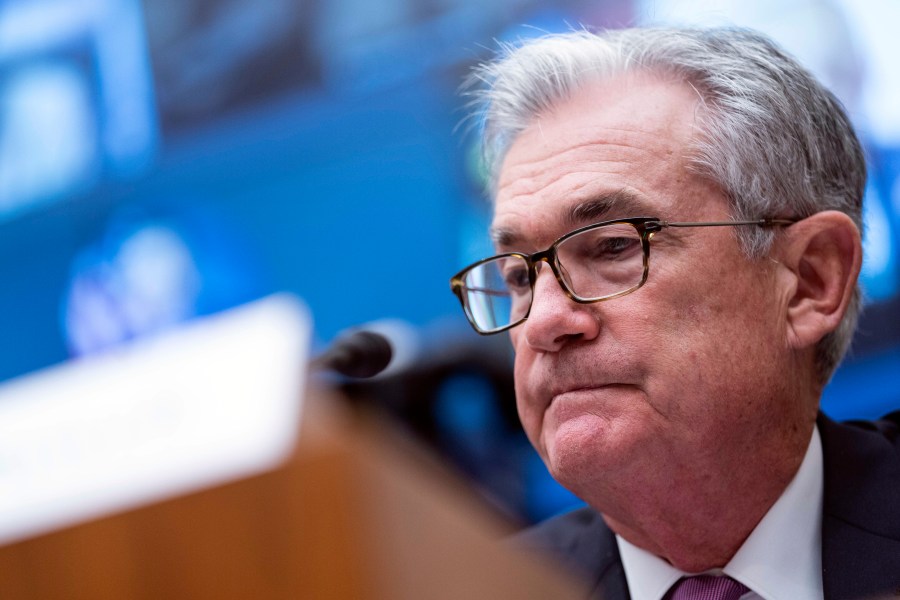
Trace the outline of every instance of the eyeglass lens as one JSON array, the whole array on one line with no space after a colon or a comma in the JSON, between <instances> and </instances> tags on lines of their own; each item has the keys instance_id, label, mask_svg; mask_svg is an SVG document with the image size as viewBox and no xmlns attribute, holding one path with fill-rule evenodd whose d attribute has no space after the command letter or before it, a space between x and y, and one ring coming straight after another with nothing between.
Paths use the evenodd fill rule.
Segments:
<instances>
[{"instance_id":1,"label":"eyeglass lens","mask_svg":"<svg viewBox=\"0 0 900 600\"><path fill-rule=\"evenodd\" d=\"M556 245L557 270L564 286L570 294L581 300L596 300L624 292L639 285L643 277L644 265L641 235L633 225L625 223L614 223L593 228L565 238ZM520 255L498 257L473 267L463 277L465 302L470 318L479 330L486 333L500 329L520 320L528 314L532 299L532 291L528 260Z\"/></svg>"}]
</instances>

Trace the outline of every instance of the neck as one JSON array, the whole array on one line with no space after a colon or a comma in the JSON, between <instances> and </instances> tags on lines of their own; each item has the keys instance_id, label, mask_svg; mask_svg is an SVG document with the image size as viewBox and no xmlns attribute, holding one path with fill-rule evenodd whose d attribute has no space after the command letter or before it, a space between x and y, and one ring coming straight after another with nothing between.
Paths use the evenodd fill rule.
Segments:
<instances>
[{"instance_id":1,"label":"neck","mask_svg":"<svg viewBox=\"0 0 900 600\"><path fill-rule=\"evenodd\" d=\"M669 464L669 474L664 477L656 476L643 481L632 478L624 485L617 485L588 501L602 512L611 529L631 543L663 558L682 571L693 573L724 567L739 549L760 521L780 497L797 472L807 449L814 424L814 417L805 426L794 428L779 444L761 448L749 448L732 464L698 464L694 462L672 469ZM783 428L777 435L785 436ZM615 502L617 498L624 499L622 503Z\"/></svg>"}]
</instances>

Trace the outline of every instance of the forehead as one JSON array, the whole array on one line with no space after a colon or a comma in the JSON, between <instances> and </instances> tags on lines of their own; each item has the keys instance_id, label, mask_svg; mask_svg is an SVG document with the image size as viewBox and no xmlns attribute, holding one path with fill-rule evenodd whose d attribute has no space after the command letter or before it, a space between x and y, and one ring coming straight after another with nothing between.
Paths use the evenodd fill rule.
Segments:
<instances>
[{"instance_id":1,"label":"forehead","mask_svg":"<svg viewBox=\"0 0 900 600\"><path fill-rule=\"evenodd\" d=\"M505 157L499 176L493 227L494 237L505 243L514 238L545 242L582 223L572 221L632 216L664 216L681 207L694 177L687 168L687 152L696 133L696 114L700 99L692 87L647 74L632 74L588 85L540 116L516 138Z\"/></svg>"}]
</instances>

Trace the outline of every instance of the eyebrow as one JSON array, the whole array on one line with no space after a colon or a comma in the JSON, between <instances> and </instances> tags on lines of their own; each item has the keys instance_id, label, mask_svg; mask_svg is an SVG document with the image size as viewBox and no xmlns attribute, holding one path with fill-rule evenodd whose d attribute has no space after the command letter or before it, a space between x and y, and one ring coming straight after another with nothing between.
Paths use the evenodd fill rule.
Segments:
<instances>
[{"instance_id":1,"label":"eyebrow","mask_svg":"<svg viewBox=\"0 0 900 600\"><path fill-rule=\"evenodd\" d=\"M638 195L628 190L623 189L612 192L601 193L575 205L562 216L567 227L573 229L609 218L614 214L620 217L645 216L653 216L644 214L649 212L649 206ZM516 229L508 228L492 227L490 231L491 238L497 247L512 247L521 243L524 238Z\"/></svg>"},{"instance_id":2,"label":"eyebrow","mask_svg":"<svg viewBox=\"0 0 900 600\"><path fill-rule=\"evenodd\" d=\"M566 224L574 228L609 218L643 216L649 209L646 202L641 199L637 194L628 190L622 189L614 192L600 194L576 205L564 216Z\"/></svg>"}]
</instances>

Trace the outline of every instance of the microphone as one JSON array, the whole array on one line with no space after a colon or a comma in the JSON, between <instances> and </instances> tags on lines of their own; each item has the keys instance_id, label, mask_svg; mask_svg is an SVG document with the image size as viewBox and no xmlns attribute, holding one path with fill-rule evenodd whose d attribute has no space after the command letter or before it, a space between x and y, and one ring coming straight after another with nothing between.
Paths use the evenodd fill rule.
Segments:
<instances>
[{"instance_id":1,"label":"microphone","mask_svg":"<svg viewBox=\"0 0 900 600\"><path fill-rule=\"evenodd\" d=\"M372 331L362 330L358 330L338 337L328 349L312 361L311 365L312 369L326 369L333 370L348 377L363 378L373 377L381 372L390 364L393 354L393 350L391 344L385 336Z\"/></svg>"}]
</instances>

